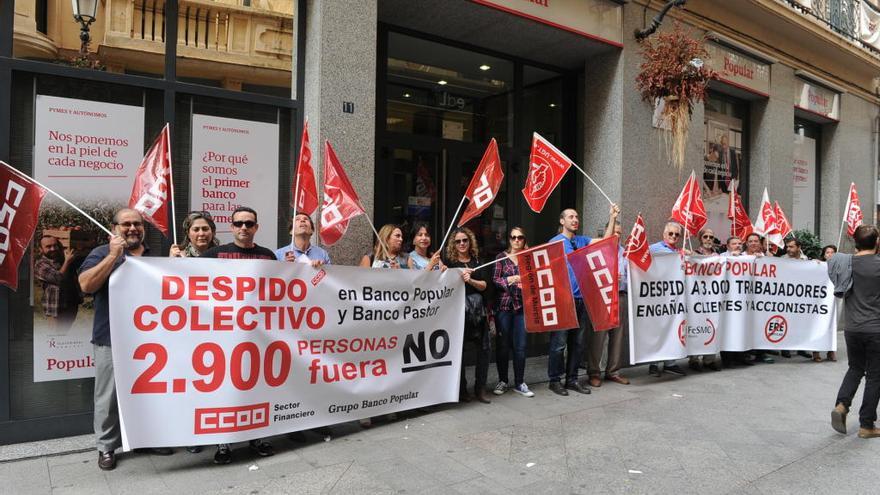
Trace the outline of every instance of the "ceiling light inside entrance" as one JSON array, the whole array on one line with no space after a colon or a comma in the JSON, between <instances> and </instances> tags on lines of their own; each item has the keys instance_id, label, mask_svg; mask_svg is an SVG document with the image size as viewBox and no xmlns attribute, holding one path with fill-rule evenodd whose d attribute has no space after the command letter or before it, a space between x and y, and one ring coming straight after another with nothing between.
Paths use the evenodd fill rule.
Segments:
<instances>
[{"instance_id":1,"label":"ceiling light inside entrance","mask_svg":"<svg viewBox=\"0 0 880 495\"><path fill-rule=\"evenodd\" d=\"M442 85L446 85L449 83L445 80L439 80L437 83L437 84Z\"/></svg>"},{"instance_id":2,"label":"ceiling light inside entrance","mask_svg":"<svg viewBox=\"0 0 880 495\"><path fill-rule=\"evenodd\" d=\"M491 66L484 64L480 66L479 65L479 69L483 71L487 71L491 69Z\"/></svg>"}]
</instances>

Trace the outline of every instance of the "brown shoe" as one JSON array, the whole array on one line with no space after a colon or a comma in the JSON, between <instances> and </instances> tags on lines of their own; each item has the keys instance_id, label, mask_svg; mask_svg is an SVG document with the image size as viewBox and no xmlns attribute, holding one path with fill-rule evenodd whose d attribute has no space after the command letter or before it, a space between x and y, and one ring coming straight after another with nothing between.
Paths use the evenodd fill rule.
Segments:
<instances>
[{"instance_id":1,"label":"brown shoe","mask_svg":"<svg viewBox=\"0 0 880 495\"><path fill-rule=\"evenodd\" d=\"M486 404L490 404L491 402L485 390L481 387L480 389L476 390L475 391L475 398L480 402Z\"/></svg>"},{"instance_id":2,"label":"brown shoe","mask_svg":"<svg viewBox=\"0 0 880 495\"><path fill-rule=\"evenodd\" d=\"M625 385L629 385L630 381L626 378L620 375L614 375L606 377L606 380L614 382L620 384Z\"/></svg>"},{"instance_id":3,"label":"brown shoe","mask_svg":"<svg viewBox=\"0 0 880 495\"><path fill-rule=\"evenodd\" d=\"M876 438L880 437L880 429L876 428L859 428L858 437L866 439L871 438Z\"/></svg>"},{"instance_id":4,"label":"brown shoe","mask_svg":"<svg viewBox=\"0 0 880 495\"><path fill-rule=\"evenodd\" d=\"M589 385L592 387L601 387L602 381L600 377L598 376L590 376L589 381Z\"/></svg>"},{"instance_id":5,"label":"brown shoe","mask_svg":"<svg viewBox=\"0 0 880 495\"><path fill-rule=\"evenodd\" d=\"M848 411L846 407L842 404L838 403L832 411L831 414L831 424L833 429L838 432L842 434L846 434L846 418Z\"/></svg>"},{"instance_id":6,"label":"brown shoe","mask_svg":"<svg viewBox=\"0 0 880 495\"><path fill-rule=\"evenodd\" d=\"M98 451L98 465L101 470L107 470L107 471L115 469L116 465L116 460L115 455L113 451L108 452L104 452Z\"/></svg>"},{"instance_id":7,"label":"brown shoe","mask_svg":"<svg viewBox=\"0 0 880 495\"><path fill-rule=\"evenodd\" d=\"M835 351L829 351L827 354L827 360L831 361L832 362L837 362L837 358L836 353Z\"/></svg>"},{"instance_id":8,"label":"brown shoe","mask_svg":"<svg viewBox=\"0 0 880 495\"><path fill-rule=\"evenodd\" d=\"M819 363L823 361L823 360L821 357L819 352L813 352L812 355L812 360L815 362Z\"/></svg>"}]
</instances>

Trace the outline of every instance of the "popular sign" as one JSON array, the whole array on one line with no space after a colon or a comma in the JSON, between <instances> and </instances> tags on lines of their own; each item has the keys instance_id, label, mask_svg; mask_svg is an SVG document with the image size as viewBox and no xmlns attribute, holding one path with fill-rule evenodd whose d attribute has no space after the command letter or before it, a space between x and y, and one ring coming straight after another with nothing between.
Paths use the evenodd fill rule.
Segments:
<instances>
[{"instance_id":1,"label":"popular sign","mask_svg":"<svg viewBox=\"0 0 880 495\"><path fill-rule=\"evenodd\" d=\"M129 259L111 277L110 292L114 367L125 448L227 443L339 423L438 403L457 400L464 317L464 290L458 269L445 272L367 270L353 267L331 266L317 270L306 264L257 260L236 262L202 259Z\"/></svg>"}]
</instances>

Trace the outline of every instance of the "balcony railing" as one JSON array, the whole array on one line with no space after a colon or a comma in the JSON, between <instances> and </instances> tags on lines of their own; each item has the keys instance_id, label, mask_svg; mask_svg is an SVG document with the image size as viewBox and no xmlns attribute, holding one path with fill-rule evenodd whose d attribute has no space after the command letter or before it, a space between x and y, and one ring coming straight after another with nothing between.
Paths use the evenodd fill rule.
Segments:
<instances>
[{"instance_id":1,"label":"balcony railing","mask_svg":"<svg viewBox=\"0 0 880 495\"><path fill-rule=\"evenodd\" d=\"M777 0L786 4L834 32L875 55L880 58L880 0Z\"/></svg>"}]
</instances>

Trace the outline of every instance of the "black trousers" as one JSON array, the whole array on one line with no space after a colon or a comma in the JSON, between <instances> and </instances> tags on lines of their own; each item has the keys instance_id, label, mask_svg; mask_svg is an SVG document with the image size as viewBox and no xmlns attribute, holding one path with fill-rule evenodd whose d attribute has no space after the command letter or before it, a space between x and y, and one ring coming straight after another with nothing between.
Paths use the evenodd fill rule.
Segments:
<instances>
[{"instance_id":1,"label":"black trousers","mask_svg":"<svg viewBox=\"0 0 880 495\"><path fill-rule=\"evenodd\" d=\"M844 377L839 390L836 403L842 404L849 409L862 378L865 377L865 387L862 404L859 413L860 428L873 428L877 417L877 409L880 398L880 334L844 331L844 335L847 347L848 369Z\"/></svg>"}]
</instances>

